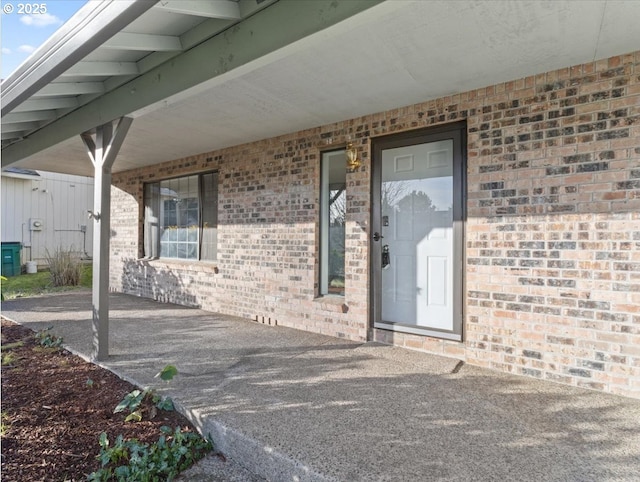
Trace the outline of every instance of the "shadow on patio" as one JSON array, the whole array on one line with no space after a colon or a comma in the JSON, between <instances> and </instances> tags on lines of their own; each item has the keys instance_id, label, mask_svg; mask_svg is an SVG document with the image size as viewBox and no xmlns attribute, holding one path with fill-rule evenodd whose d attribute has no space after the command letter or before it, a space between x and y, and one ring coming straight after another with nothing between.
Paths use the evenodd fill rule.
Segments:
<instances>
[{"instance_id":1,"label":"shadow on patio","mask_svg":"<svg viewBox=\"0 0 640 482\"><path fill-rule=\"evenodd\" d=\"M213 436L219 450L253 471L271 480L580 480L637 480L640 469L640 401L490 371L467 365L460 367L458 361L376 344L359 344L280 327L270 327L235 318L123 295L111 295L111 356L105 365L124 377L141 385L154 386L171 396L196 425ZM88 355L91 347L91 296L76 293L3 302L3 315L36 329L54 324L54 330L74 350ZM168 362L176 365L180 373L170 385L160 385L154 375Z\"/></svg>"}]
</instances>

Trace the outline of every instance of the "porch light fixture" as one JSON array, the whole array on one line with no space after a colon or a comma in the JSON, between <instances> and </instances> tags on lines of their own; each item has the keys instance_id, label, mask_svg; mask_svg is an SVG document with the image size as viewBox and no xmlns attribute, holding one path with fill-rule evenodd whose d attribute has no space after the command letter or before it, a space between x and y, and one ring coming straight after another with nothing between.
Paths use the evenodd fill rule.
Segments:
<instances>
[{"instance_id":1,"label":"porch light fixture","mask_svg":"<svg viewBox=\"0 0 640 482\"><path fill-rule=\"evenodd\" d=\"M347 168L351 170L355 170L359 168L361 164L361 160L358 157L358 151L350 141L347 145L345 153L346 157L347 164Z\"/></svg>"}]
</instances>

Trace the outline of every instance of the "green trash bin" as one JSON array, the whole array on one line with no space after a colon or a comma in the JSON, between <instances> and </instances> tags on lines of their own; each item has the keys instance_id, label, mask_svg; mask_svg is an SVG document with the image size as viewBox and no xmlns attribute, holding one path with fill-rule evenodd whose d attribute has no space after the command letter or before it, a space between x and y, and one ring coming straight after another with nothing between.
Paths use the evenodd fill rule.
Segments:
<instances>
[{"instance_id":1,"label":"green trash bin","mask_svg":"<svg viewBox=\"0 0 640 482\"><path fill-rule=\"evenodd\" d=\"M21 252L22 244L19 242L1 242L1 255L2 257L1 274L6 277L21 275Z\"/></svg>"}]
</instances>

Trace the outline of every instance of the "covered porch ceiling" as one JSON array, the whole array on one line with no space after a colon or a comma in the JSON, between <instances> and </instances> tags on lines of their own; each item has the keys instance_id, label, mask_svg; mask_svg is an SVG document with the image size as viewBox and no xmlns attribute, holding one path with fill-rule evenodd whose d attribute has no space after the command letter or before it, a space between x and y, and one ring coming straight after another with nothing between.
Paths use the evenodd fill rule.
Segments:
<instances>
[{"instance_id":1,"label":"covered porch ceiling","mask_svg":"<svg viewBox=\"0 0 640 482\"><path fill-rule=\"evenodd\" d=\"M296 0L124 1L90 2L55 35L2 84L2 165L92 176L93 168L79 134L120 116L135 118L112 171L118 172L366 115L640 49L640 2L624 0L556 1Z\"/></svg>"}]
</instances>

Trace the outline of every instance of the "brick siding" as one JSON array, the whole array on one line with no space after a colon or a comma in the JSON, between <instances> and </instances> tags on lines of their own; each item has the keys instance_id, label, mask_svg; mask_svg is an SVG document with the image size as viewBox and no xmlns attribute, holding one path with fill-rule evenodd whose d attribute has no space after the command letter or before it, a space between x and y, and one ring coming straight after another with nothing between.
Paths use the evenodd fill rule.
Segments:
<instances>
[{"instance_id":1,"label":"brick siding","mask_svg":"<svg viewBox=\"0 0 640 482\"><path fill-rule=\"evenodd\" d=\"M469 363L518 374L640 398L640 52L630 54L538 75L389 111L114 175L112 210L111 287L115 290L249 318L355 340L365 340L369 335L369 306L370 138L462 120L467 120L467 199L464 343L373 329L374 340L465 359ZM218 263L142 260L142 183L209 170L220 171ZM361 169L347 173L346 296L317 298L318 261L319 163L321 150L344 146L348 140L354 140L364 161Z\"/></svg>"}]
</instances>

